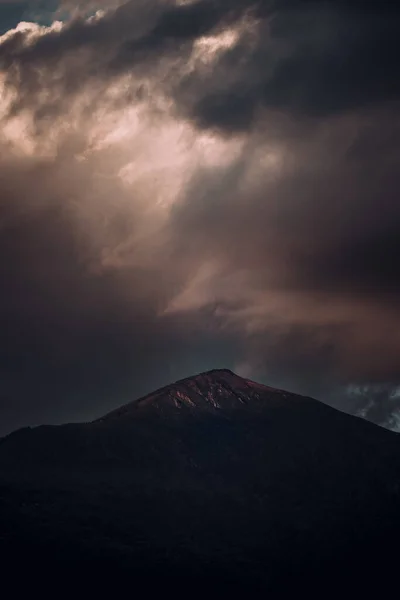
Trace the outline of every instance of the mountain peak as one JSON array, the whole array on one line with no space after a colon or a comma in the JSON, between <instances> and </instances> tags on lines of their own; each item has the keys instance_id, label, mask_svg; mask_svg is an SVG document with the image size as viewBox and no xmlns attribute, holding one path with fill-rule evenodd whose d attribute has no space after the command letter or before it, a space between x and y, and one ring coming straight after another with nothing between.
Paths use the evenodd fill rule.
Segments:
<instances>
[{"instance_id":1,"label":"mountain peak","mask_svg":"<svg viewBox=\"0 0 400 600\"><path fill-rule=\"evenodd\" d=\"M206 371L177 381L129 403L107 414L97 421L106 421L132 416L146 412L168 413L172 411L188 410L216 411L242 408L248 404L253 408L268 400L271 403L298 396L253 381L249 379L241 377L228 368L219 368Z\"/></svg>"},{"instance_id":2,"label":"mountain peak","mask_svg":"<svg viewBox=\"0 0 400 600\"><path fill-rule=\"evenodd\" d=\"M199 375L207 374L217 374L221 373L222 374L224 373L230 375L235 375L237 376L233 371L227 368L215 368L217 369L213 369L199 373ZM192 376L194 377L198 376L196 375Z\"/></svg>"}]
</instances>

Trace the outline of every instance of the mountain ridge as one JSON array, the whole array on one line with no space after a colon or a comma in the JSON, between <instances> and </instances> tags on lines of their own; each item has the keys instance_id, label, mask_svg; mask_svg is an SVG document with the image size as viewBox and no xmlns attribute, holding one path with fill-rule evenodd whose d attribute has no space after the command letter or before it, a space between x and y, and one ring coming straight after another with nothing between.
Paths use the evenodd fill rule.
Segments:
<instances>
[{"instance_id":1,"label":"mountain ridge","mask_svg":"<svg viewBox=\"0 0 400 600\"><path fill-rule=\"evenodd\" d=\"M160 388L111 411L105 415L95 420L94 422L103 422L112 418L132 415L139 409L152 405L159 409L164 405L169 404L175 408L186 408L215 409L233 408L247 404L252 401L260 400L261 395L271 394L276 398L307 398L284 390L271 387L237 375L231 369L221 368L201 372L195 375L183 378Z\"/></svg>"},{"instance_id":2,"label":"mountain ridge","mask_svg":"<svg viewBox=\"0 0 400 600\"><path fill-rule=\"evenodd\" d=\"M163 403L166 408L178 409L177 414L183 408L190 409L209 414L222 413L227 410L242 408L265 410L265 409L279 406L286 408L302 403L311 403L333 413L338 413L376 428L388 431L384 426L369 421L361 416L350 414L314 398L266 385L238 375L228 368L216 368L182 378L119 406L96 418L88 421L68 422L64 424L45 424L33 426L23 426L5 435L0 438L0 445L9 438L22 435L39 429L81 426L111 422L123 417L133 417L141 414L161 414L172 415L173 411L163 411ZM222 398L226 400L230 396L231 402L220 403L218 399ZM152 407L156 409L152 411L140 410ZM400 432L390 431L391 433L400 437ZM186 398L183 390L189 388ZM190 398L190 393L196 398L197 402Z\"/></svg>"}]
</instances>

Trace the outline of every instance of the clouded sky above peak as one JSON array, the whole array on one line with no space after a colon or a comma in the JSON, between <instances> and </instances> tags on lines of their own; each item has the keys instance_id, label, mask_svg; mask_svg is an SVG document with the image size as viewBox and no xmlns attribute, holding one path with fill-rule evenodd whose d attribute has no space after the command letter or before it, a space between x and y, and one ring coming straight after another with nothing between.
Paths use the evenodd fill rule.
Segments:
<instances>
[{"instance_id":1,"label":"clouded sky above peak","mask_svg":"<svg viewBox=\"0 0 400 600\"><path fill-rule=\"evenodd\" d=\"M127 2L0 2L0 301L0 418L3 433L21 425L93 418L121 403L177 378L222 365L268 383L317 396L343 408L394 426L399 405L400 367L400 216L399 187L400 93L397 63L400 14L394 3L294 0L202 0L181 3L170 0L134 0Z\"/></svg>"}]
</instances>

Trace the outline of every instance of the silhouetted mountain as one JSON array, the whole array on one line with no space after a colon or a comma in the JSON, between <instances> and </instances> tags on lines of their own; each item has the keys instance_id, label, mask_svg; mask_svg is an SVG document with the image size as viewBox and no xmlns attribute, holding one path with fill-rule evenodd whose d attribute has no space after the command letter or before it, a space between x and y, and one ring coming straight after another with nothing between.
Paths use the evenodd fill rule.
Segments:
<instances>
[{"instance_id":1,"label":"silhouetted mountain","mask_svg":"<svg viewBox=\"0 0 400 600\"><path fill-rule=\"evenodd\" d=\"M64 577L90 576L93 586L99 571L119 580L126 577L145 584L147 589L170 584L176 593L179 587L196 584L215 591L243 584L244 589L292 591L305 584L324 594L322 586L340 584L359 593L377 582L381 586L388 582L388 572L396 567L398 536L400 532L400 438L397 434L338 411L315 400L278 390L244 379L227 370L214 370L174 383L118 409L91 423L24 428L0 440L0 547L9 568L23 564L37 574L44 568Z\"/></svg>"}]
</instances>

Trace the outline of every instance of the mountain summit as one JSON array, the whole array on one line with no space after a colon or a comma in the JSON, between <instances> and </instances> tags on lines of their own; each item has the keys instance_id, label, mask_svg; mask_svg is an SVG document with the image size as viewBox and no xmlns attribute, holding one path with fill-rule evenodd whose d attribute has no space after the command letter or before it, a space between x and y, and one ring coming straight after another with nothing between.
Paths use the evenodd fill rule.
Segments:
<instances>
[{"instance_id":1,"label":"mountain summit","mask_svg":"<svg viewBox=\"0 0 400 600\"><path fill-rule=\"evenodd\" d=\"M276 403L286 399L300 398L294 394L280 390L241 377L228 369L215 369L182 379L123 406L113 411L98 420L102 422L120 418L134 416L139 412L151 409L159 412L170 411L174 409L227 410L238 408L248 405L261 408L263 402Z\"/></svg>"},{"instance_id":2,"label":"mountain summit","mask_svg":"<svg viewBox=\"0 0 400 600\"><path fill-rule=\"evenodd\" d=\"M229 581L235 589L294 592L316 587L319 597L325 595L326 580L344 590L370 591L373 576L381 590L388 573L395 572L400 525L400 436L363 420L344 414L315 400L259 384L223 369L205 372L171 384L89 423L27 428L0 440L0 548L3 570L23 564L37 574L46 564L46 572L55 572L60 580L90 576L90 585L99 580L98 573L108 574L113 582L125 577L127 582L164 592L169 584L170 591L198 589L223 593Z\"/></svg>"}]
</instances>

